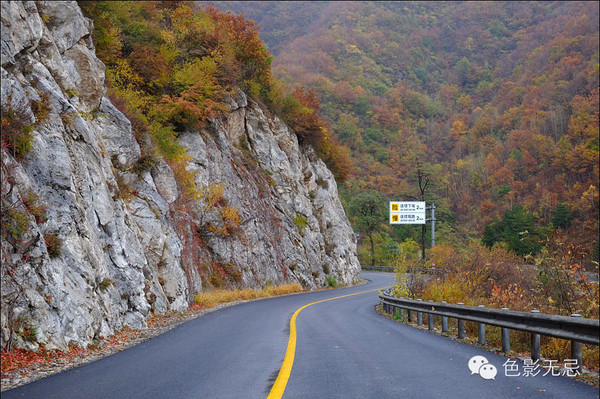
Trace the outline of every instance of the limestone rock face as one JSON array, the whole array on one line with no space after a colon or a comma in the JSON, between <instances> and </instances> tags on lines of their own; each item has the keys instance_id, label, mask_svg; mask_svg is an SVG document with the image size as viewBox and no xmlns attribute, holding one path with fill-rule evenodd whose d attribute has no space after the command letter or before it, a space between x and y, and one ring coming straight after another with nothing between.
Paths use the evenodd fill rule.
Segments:
<instances>
[{"instance_id":1,"label":"limestone rock face","mask_svg":"<svg viewBox=\"0 0 600 399\"><path fill-rule=\"evenodd\" d=\"M22 160L6 149L2 149L2 197L3 201L1 345L13 344L34 349L42 342L48 348L66 349L71 343L85 347L98 336L109 336L122 327L144 328L150 315L185 309L193 300L193 294L211 287L258 287L297 282L310 289L326 286L329 275L342 284L356 283L359 274L355 237L339 201L334 177L312 149L299 147L296 137L278 118L270 116L240 91L229 99L229 111L209 124L205 130L185 132L178 137L190 157L187 169L195 173L195 182L204 194L217 187L222 190L218 204L209 207L202 193L193 201L183 201L181 190L171 166L161 159L143 172L135 168L142 154L128 120L107 98L104 83L104 67L94 52L91 22L83 16L76 2L1 2L2 112L18 108L26 123L34 124L36 116L30 102L47 99L49 115L34 126L32 148ZM31 210L33 202L46 208L43 221ZM234 211L236 218L227 218L226 210ZM52 244L51 237L58 237L60 244ZM34 339L26 332L35 330Z\"/></svg>"}]
</instances>

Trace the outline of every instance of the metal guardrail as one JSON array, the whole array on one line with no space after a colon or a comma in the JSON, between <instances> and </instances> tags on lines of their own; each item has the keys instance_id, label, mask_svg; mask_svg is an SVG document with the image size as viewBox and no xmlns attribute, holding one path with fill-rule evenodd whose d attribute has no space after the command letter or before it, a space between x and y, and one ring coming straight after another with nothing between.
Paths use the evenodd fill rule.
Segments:
<instances>
[{"instance_id":1,"label":"metal guardrail","mask_svg":"<svg viewBox=\"0 0 600 399\"><path fill-rule=\"evenodd\" d=\"M509 330L513 329L531 333L531 357L535 360L540 359L540 335L544 335L571 340L571 357L578 360L578 365L582 365L582 343L600 345L600 320L594 319L583 319L577 314L570 315L572 317L544 314L536 310L530 312L512 311L507 308L499 309L486 308L482 305L476 307L472 306L467 306L461 303L455 305L444 302L438 302L406 299L396 297L391 294L391 288L380 293L379 297L385 311L394 315L398 315L404 320L404 310L408 310L408 320L411 321L411 312L417 312L417 324L422 325L422 313L428 313L428 329L433 331L434 315L439 315L442 319L442 332L448 332L448 317L457 319L458 338L464 338L464 320L478 322L478 344L485 344L485 326L490 325L502 327L502 352L510 352Z\"/></svg>"},{"instance_id":2,"label":"metal guardrail","mask_svg":"<svg viewBox=\"0 0 600 399\"><path fill-rule=\"evenodd\" d=\"M418 273L426 275L441 275L445 274L445 271L441 269L437 269L434 267L413 267L406 270L407 273L412 274L416 274ZM391 266L381 266L361 265L361 270L373 271L395 272L395 268Z\"/></svg>"}]
</instances>

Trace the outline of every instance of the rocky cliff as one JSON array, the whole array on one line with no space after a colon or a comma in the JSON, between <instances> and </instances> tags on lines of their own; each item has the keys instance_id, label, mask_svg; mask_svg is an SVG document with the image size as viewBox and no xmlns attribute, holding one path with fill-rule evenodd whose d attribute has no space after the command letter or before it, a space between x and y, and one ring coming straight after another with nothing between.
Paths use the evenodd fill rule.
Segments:
<instances>
[{"instance_id":1,"label":"rocky cliff","mask_svg":"<svg viewBox=\"0 0 600 399\"><path fill-rule=\"evenodd\" d=\"M93 28L75 2L1 2L2 108L3 147L2 152L2 348L9 342L34 349L41 342L48 348L66 348L70 342L84 347L97 336L108 336L122 327L144 328L149 315L184 309L193 301L193 294L212 287L257 287L297 282L310 289L326 286L328 277L348 285L357 281L359 269L355 238L338 198L336 183L331 173L311 148L300 148L296 137L281 121L239 91L228 100L228 110L201 131L186 131L177 138L188 150L187 170L193 172L196 185L202 189L193 201L184 201L173 170L165 161L145 162L129 120L109 101L104 84L104 66L96 57L92 40ZM30 139L20 144L10 140L21 133Z\"/></svg>"}]
</instances>

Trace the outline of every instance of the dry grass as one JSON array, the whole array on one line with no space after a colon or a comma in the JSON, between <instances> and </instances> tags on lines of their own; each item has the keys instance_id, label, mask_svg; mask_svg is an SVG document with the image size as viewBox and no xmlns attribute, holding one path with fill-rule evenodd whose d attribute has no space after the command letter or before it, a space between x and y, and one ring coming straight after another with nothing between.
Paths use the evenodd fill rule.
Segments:
<instances>
[{"instance_id":1,"label":"dry grass","mask_svg":"<svg viewBox=\"0 0 600 399\"><path fill-rule=\"evenodd\" d=\"M253 289L219 290L197 293L195 295L195 302L207 308L213 307L221 303L233 302L234 301L256 299L301 292L304 291L299 284L286 284L274 287L272 286L259 290Z\"/></svg>"}]
</instances>

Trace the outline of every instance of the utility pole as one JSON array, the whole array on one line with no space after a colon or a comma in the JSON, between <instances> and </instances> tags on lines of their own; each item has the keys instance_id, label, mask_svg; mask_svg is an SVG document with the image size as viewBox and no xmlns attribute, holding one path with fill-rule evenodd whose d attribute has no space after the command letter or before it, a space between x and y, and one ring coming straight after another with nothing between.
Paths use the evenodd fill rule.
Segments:
<instances>
[{"instance_id":1,"label":"utility pole","mask_svg":"<svg viewBox=\"0 0 600 399\"><path fill-rule=\"evenodd\" d=\"M425 208L431 211L431 217L425 220L427 221L431 222L431 247L435 247L435 210L436 208L434 203L431 203L431 205ZM422 259L425 260L425 241L426 223L422 225L421 247L422 249Z\"/></svg>"},{"instance_id":2,"label":"utility pole","mask_svg":"<svg viewBox=\"0 0 600 399\"><path fill-rule=\"evenodd\" d=\"M421 257L422 261L425 261L425 242L426 228L426 224L422 224L421 233Z\"/></svg>"},{"instance_id":3,"label":"utility pole","mask_svg":"<svg viewBox=\"0 0 600 399\"><path fill-rule=\"evenodd\" d=\"M436 208L434 203L432 203L430 208L431 210L431 220L430 218L431 224L431 246L434 247L435 245L435 220L436 222L435 215L435 210Z\"/></svg>"}]
</instances>

